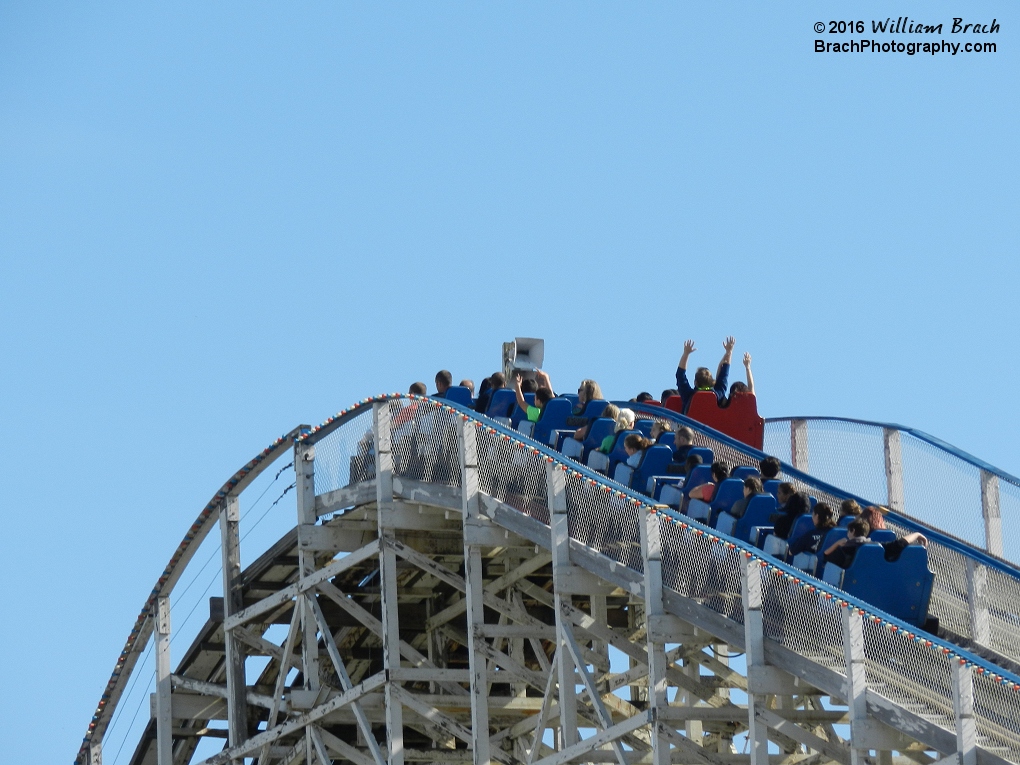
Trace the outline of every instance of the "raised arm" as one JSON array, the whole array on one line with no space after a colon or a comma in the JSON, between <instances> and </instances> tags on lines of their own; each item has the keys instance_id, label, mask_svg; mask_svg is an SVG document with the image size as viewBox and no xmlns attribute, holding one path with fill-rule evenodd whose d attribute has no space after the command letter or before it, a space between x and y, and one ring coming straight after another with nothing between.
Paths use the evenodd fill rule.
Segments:
<instances>
[{"instance_id":1,"label":"raised arm","mask_svg":"<svg viewBox=\"0 0 1020 765\"><path fill-rule=\"evenodd\" d=\"M748 392L753 395L755 394L754 383L751 367L752 359L750 353L745 352L743 359L743 363L745 367Z\"/></svg>"},{"instance_id":2,"label":"raised arm","mask_svg":"<svg viewBox=\"0 0 1020 765\"><path fill-rule=\"evenodd\" d=\"M685 402L689 398L691 393L693 392L687 377L686 372L688 361L691 354L696 351L695 345L693 340L689 339L685 341L683 353L679 362L676 374L677 388Z\"/></svg>"},{"instance_id":3,"label":"raised arm","mask_svg":"<svg viewBox=\"0 0 1020 765\"><path fill-rule=\"evenodd\" d=\"M724 354L720 362L720 366L725 365L729 365L731 362L732 352L735 345L735 339L733 336L729 336L723 341L724 350Z\"/></svg>"},{"instance_id":4,"label":"raised arm","mask_svg":"<svg viewBox=\"0 0 1020 765\"><path fill-rule=\"evenodd\" d=\"M685 340L683 353L679 362L678 367L681 370L686 371L689 358L691 354L697 350L694 341L691 339Z\"/></svg>"},{"instance_id":5,"label":"raised arm","mask_svg":"<svg viewBox=\"0 0 1020 765\"><path fill-rule=\"evenodd\" d=\"M728 373L732 355L733 348L735 345L735 337L729 336L723 341L724 350L724 354L719 363L716 378L715 389L720 395L725 396L727 392L728 384Z\"/></svg>"},{"instance_id":6,"label":"raised arm","mask_svg":"<svg viewBox=\"0 0 1020 765\"><path fill-rule=\"evenodd\" d=\"M522 380L522 376L518 371L514 376L514 390L516 397L517 404L522 410L526 412L529 405L524 397L521 387Z\"/></svg>"},{"instance_id":7,"label":"raised arm","mask_svg":"<svg viewBox=\"0 0 1020 765\"><path fill-rule=\"evenodd\" d=\"M542 370L535 370L535 378L539 387L548 387L550 391L553 390L550 378L548 374Z\"/></svg>"}]
</instances>

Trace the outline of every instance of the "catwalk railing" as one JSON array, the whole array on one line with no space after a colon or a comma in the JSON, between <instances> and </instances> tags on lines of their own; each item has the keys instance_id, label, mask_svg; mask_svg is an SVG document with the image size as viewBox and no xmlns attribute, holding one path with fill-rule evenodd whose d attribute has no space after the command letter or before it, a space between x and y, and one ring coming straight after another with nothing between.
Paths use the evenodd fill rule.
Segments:
<instances>
[{"instance_id":1,"label":"catwalk railing","mask_svg":"<svg viewBox=\"0 0 1020 765\"><path fill-rule=\"evenodd\" d=\"M1016 561L1020 551L1020 479L926 433L894 424L833 417L803 417L767 419L765 433L765 450L809 474L854 493L870 498L937 528L951 529L961 538L1000 557Z\"/></svg>"},{"instance_id":2,"label":"catwalk railing","mask_svg":"<svg viewBox=\"0 0 1020 765\"><path fill-rule=\"evenodd\" d=\"M755 561L768 575L763 578L763 620L767 636L808 659L845 675L843 629L846 613L863 614L863 647L868 687L877 694L910 708L944 730L960 733L953 692L959 697L961 682L973 687L975 720L984 745L1008 752L1006 758L1020 763L1020 678L956 645L922 633L776 561L765 560L757 549L717 534L679 515L656 511L662 542L663 585L738 622L742 621L740 559ZM639 527L653 510L647 498L627 490L519 434L465 410L429 399L394 395L375 397L374 402L387 401L392 421L393 476L458 487L460 479L457 439L457 421L470 421L477 429L479 490L543 523L548 523L547 466L563 471L570 537L634 571L643 571ZM159 598L168 596L200 543L229 502L290 445L315 446L315 495L321 495L374 478L373 399L368 399L313 428L300 427L280 439L237 472L201 512L160 577L131 632L95 714L76 762L89 762L90 744L99 742L136 661L153 633L153 616ZM941 541L932 544L937 596L954 595L953 605L941 607L968 627L966 552ZM1004 606L1019 603L1016 572L988 556L971 569L988 571L987 615L994 640ZM762 455L692 422L700 441L713 447L719 456L735 464L752 464ZM822 498L837 499L847 495L791 468L786 475ZM999 574L1011 580L1014 596L1003 600L990 584ZM685 419L660 410L649 413L676 421ZM909 519L896 517L904 528L914 528Z\"/></svg>"},{"instance_id":3,"label":"catwalk railing","mask_svg":"<svg viewBox=\"0 0 1020 765\"><path fill-rule=\"evenodd\" d=\"M976 650L987 649L1015 663L1020 661L1020 568L957 536L960 522L945 516L945 526L936 526L923 511L903 512L894 510L885 517L889 528L901 533L920 530L929 540L929 562L935 576L930 612L946 631ZM781 478L836 508L844 499L853 498L862 505L885 504L883 491L879 497L837 486L786 462L791 450L789 430L784 453L777 438L770 439L767 428L765 446L767 452L784 462ZM670 421L675 426L685 424L694 430L696 443L713 449L715 456L731 466L744 465L757 466L765 454L687 418L659 407L628 404L642 415ZM798 464L804 464L807 440L795 437L793 450ZM846 472L853 472L853 455L850 451L842 464ZM862 458L861 474L868 470L869 463ZM873 490L875 485L863 485L858 488ZM924 504L925 497L919 497L916 502Z\"/></svg>"}]
</instances>

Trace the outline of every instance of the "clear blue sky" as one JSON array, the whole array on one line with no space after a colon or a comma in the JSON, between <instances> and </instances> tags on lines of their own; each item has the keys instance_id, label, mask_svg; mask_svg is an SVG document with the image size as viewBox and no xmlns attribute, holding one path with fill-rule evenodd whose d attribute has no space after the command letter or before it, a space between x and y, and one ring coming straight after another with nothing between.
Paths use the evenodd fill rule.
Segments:
<instances>
[{"instance_id":1,"label":"clear blue sky","mask_svg":"<svg viewBox=\"0 0 1020 765\"><path fill-rule=\"evenodd\" d=\"M900 2L894 12L949 28L954 14L1001 24L996 55L828 55L813 53L815 21L886 18L889 3L404 3L29 3L0 4L0 386L6 539L0 604L5 612L2 726L11 761L70 762L135 614L184 531L219 484L245 460L298 422L315 423L360 397L430 380L440 366L478 380L498 367L501 342L522 334L546 338L547 370L565 390L590 375L616 398L670 386L684 337L698 340L696 361L715 366L726 333L754 355L760 407L764 415L827 414L896 421L925 430L1018 474L1017 340L1018 162L1017 16L1011 3Z\"/></svg>"}]
</instances>

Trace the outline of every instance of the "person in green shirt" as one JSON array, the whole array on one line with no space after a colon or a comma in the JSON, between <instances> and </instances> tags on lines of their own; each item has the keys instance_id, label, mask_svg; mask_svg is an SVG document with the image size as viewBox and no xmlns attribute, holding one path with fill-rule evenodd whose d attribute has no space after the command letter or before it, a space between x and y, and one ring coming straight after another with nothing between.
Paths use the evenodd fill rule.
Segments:
<instances>
[{"instance_id":1,"label":"person in green shirt","mask_svg":"<svg viewBox=\"0 0 1020 765\"><path fill-rule=\"evenodd\" d=\"M535 393L535 402L537 406L529 405L524 396L522 389L522 376L519 372L514 375L514 388L518 405L526 414L527 421L538 422L546 405L554 396L553 391L549 387L544 385L538 388Z\"/></svg>"},{"instance_id":2,"label":"person in green shirt","mask_svg":"<svg viewBox=\"0 0 1020 765\"><path fill-rule=\"evenodd\" d=\"M635 413L630 408L620 409L616 419L616 424L614 433L604 438L598 450L606 454L612 452L613 448L620 433L633 428L635 420Z\"/></svg>"}]
</instances>

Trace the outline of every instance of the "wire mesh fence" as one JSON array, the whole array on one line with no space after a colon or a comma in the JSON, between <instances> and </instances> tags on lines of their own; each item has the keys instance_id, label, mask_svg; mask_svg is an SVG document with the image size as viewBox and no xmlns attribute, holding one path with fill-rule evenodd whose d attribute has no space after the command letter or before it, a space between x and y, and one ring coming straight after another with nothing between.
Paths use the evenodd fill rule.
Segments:
<instances>
[{"instance_id":1,"label":"wire mesh fence","mask_svg":"<svg viewBox=\"0 0 1020 765\"><path fill-rule=\"evenodd\" d=\"M982 472L996 477L1001 533L1002 555L1009 560L1017 560L1020 555L1020 480L994 469L969 456L919 432L888 425L833 418L783 418L766 421L764 447L766 451L826 482L879 504L896 506L896 496L890 497L890 481L899 482L902 496L897 510L935 528L943 529L969 544L995 552L995 546L986 548L982 479ZM794 456L792 430L796 423L802 430L802 465ZM899 464L888 465L886 456L890 435L899 453Z\"/></svg>"}]
</instances>

